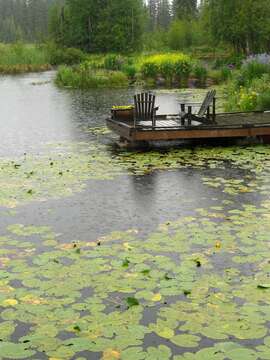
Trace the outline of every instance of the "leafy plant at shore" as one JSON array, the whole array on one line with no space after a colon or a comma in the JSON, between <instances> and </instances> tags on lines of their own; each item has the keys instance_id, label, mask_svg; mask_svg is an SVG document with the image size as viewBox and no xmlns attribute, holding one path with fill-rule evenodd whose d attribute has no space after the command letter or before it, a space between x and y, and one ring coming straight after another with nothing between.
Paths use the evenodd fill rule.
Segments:
<instances>
[{"instance_id":1,"label":"leafy plant at shore","mask_svg":"<svg viewBox=\"0 0 270 360\"><path fill-rule=\"evenodd\" d=\"M227 87L227 91L228 99L226 109L230 111L241 110L241 111L262 110L270 110L270 66L269 57L265 55L263 56L257 55L249 58L244 62L241 68L232 78Z\"/></svg>"},{"instance_id":2,"label":"leafy plant at shore","mask_svg":"<svg viewBox=\"0 0 270 360\"><path fill-rule=\"evenodd\" d=\"M141 65L141 69L142 75L146 78L150 77L151 78L157 78L159 75L163 77L169 82L171 83L173 78L178 80L186 79L189 75L191 71L192 67L192 63L191 58L187 55L180 53L170 54L159 54L150 56L143 59Z\"/></svg>"},{"instance_id":3,"label":"leafy plant at shore","mask_svg":"<svg viewBox=\"0 0 270 360\"><path fill-rule=\"evenodd\" d=\"M61 66L58 71L56 79L56 83L60 86L74 88L78 88L82 89L102 87L106 87L110 88L115 87L124 87L128 85L128 78L123 72L117 71L93 70L88 66L88 61L78 66L74 67Z\"/></svg>"}]
</instances>

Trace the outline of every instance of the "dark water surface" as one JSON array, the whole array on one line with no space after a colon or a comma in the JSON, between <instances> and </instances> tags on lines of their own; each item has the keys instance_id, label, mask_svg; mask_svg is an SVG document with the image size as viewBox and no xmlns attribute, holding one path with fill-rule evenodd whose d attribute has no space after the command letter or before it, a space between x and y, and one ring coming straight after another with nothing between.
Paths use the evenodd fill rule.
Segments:
<instances>
[{"instance_id":1,"label":"dark water surface","mask_svg":"<svg viewBox=\"0 0 270 360\"><path fill-rule=\"evenodd\" d=\"M159 149L154 153L132 155L123 153L114 147L115 135L106 132L105 121L112 105L131 103L135 89L78 91L58 89L53 82L54 72L0 78L1 139L0 148L1 171L0 184L0 359L116 359L131 360L270 359L270 345L268 323L270 319L269 306L269 220L269 147L209 149L177 150ZM161 113L177 113L179 99L200 97L201 90L161 91L156 94ZM112 174L118 166L121 173Z\"/></svg>"}]
</instances>

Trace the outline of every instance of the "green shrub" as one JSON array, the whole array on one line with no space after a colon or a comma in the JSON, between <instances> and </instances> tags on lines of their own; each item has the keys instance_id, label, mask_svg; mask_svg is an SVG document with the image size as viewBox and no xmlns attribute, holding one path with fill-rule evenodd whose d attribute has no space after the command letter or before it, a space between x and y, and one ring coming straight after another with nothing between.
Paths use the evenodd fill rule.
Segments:
<instances>
[{"instance_id":1,"label":"green shrub","mask_svg":"<svg viewBox=\"0 0 270 360\"><path fill-rule=\"evenodd\" d=\"M265 92L260 94L257 101L257 109L263 111L270 110L270 88L269 90Z\"/></svg>"},{"instance_id":2,"label":"green shrub","mask_svg":"<svg viewBox=\"0 0 270 360\"><path fill-rule=\"evenodd\" d=\"M157 77L159 72L159 68L157 64L154 62L146 62L142 65L141 70L141 72L144 78L155 78Z\"/></svg>"},{"instance_id":3,"label":"green shrub","mask_svg":"<svg viewBox=\"0 0 270 360\"><path fill-rule=\"evenodd\" d=\"M86 57L85 53L78 49L74 48L58 48L57 46L53 45L48 45L47 48L49 59L50 64L55 65L71 65L78 64L83 61Z\"/></svg>"},{"instance_id":4,"label":"green shrub","mask_svg":"<svg viewBox=\"0 0 270 360\"><path fill-rule=\"evenodd\" d=\"M159 70L160 75L165 78L165 79L168 83L172 83L173 77L175 73L175 67L173 63L169 61L165 61L160 63Z\"/></svg>"},{"instance_id":5,"label":"green shrub","mask_svg":"<svg viewBox=\"0 0 270 360\"><path fill-rule=\"evenodd\" d=\"M221 81L223 82L229 80L232 76L232 71L228 66L224 66L220 69L220 73Z\"/></svg>"},{"instance_id":6,"label":"green shrub","mask_svg":"<svg viewBox=\"0 0 270 360\"><path fill-rule=\"evenodd\" d=\"M120 55L112 54L108 54L110 55L105 56L104 61L104 68L107 70L121 70L121 69L125 62L125 59Z\"/></svg>"},{"instance_id":7,"label":"green shrub","mask_svg":"<svg viewBox=\"0 0 270 360\"><path fill-rule=\"evenodd\" d=\"M136 67L133 65L127 65L129 64L122 66L122 70L129 78L134 79L136 75L137 71Z\"/></svg>"},{"instance_id":8,"label":"green shrub","mask_svg":"<svg viewBox=\"0 0 270 360\"><path fill-rule=\"evenodd\" d=\"M200 65L196 64L193 68L193 75L198 79L201 84L205 83L208 73L206 68Z\"/></svg>"},{"instance_id":9,"label":"green shrub","mask_svg":"<svg viewBox=\"0 0 270 360\"><path fill-rule=\"evenodd\" d=\"M238 82L234 80L231 81L227 87L227 91L228 97L226 106L226 110L233 111L240 110L240 111L263 110L270 110L270 74L264 74L261 78L257 78L252 81L246 86L238 86Z\"/></svg>"},{"instance_id":10,"label":"green shrub","mask_svg":"<svg viewBox=\"0 0 270 360\"><path fill-rule=\"evenodd\" d=\"M64 87L84 89L102 87L121 87L128 86L128 78L123 72L115 71L98 70L94 70L89 67L87 63L84 63L80 65L73 67L65 66L61 66L58 70L56 79L56 83L60 86Z\"/></svg>"},{"instance_id":11,"label":"green shrub","mask_svg":"<svg viewBox=\"0 0 270 360\"><path fill-rule=\"evenodd\" d=\"M169 53L165 54L158 54L146 57L142 59L140 69L141 67L141 72L144 78L149 78L156 79L159 75L163 77L168 81L175 79L179 81L183 79L187 78L191 71L192 67L192 62L189 56L181 53Z\"/></svg>"}]
</instances>

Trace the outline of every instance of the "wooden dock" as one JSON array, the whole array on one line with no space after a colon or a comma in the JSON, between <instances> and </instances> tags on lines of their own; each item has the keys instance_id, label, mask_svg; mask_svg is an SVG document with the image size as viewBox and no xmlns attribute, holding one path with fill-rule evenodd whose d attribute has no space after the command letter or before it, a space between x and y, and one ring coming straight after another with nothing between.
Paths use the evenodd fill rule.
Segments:
<instances>
[{"instance_id":1,"label":"wooden dock","mask_svg":"<svg viewBox=\"0 0 270 360\"><path fill-rule=\"evenodd\" d=\"M151 121L141 121L135 125L133 120L107 119L107 127L120 136L120 139L133 143L166 140L202 139L213 138L233 138L256 137L265 137L270 136L270 111L267 112L221 113L216 115L216 123L207 125L194 121L189 125L181 125L181 120L179 115L156 115L156 125L153 128Z\"/></svg>"}]
</instances>

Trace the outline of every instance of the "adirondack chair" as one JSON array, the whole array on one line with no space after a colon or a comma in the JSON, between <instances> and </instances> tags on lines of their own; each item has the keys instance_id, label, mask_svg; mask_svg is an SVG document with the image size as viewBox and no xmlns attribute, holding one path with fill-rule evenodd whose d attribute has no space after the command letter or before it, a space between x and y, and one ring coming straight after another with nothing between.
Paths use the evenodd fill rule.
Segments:
<instances>
[{"instance_id":1,"label":"adirondack chair","mask_svg":"<svg viewBox=\"0 0 270 360\"><path fill-rule=\"evenodd\" d=\"M216 113L216 97L215 99L216 91L214 90L210 90L212 91L208 91L203 102L202 103L200 109L195 115L192 111L192 105L190 104L185 104L181 103L181 113L180 111L181 124L184 125L187 118L189 126L193 120L204 124L211 124L215 123ZM186 105L187 106L187 110L189 111L186 111Z\"/></svg>"},{"instance_id":2,"label":"adirondack chair","mask_svg":"<svg viewBox=\"0 0 270 360\"><path fill-rule=\"evenodd\" d=\"M142 93L140 94L136 94L134 97L134 127L136 127L141 124L139 123L142 121L151 121L153 127L157 126L156 125L156 113L159 108L160 107L155 107L155 95L154 95L150 93Z\"/></svg>"}]
</instances>

